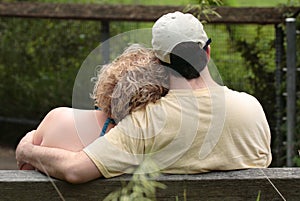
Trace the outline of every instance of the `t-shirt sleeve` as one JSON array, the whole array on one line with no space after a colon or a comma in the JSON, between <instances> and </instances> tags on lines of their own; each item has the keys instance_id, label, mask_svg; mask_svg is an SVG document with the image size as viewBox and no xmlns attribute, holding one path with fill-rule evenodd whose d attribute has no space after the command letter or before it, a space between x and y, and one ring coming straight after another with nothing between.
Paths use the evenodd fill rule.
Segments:
<instances>
[{"instance_id":1,"label":"t-shirt sleeve","mask_svg":"<svg viewBox=\"0 0 300 201\"><path fill-rule=\"evenodd\" d=\"M256 125L261 134L262 135L256 137L259 138L260 136L260 141L258 144L260 145L261 153L265 155L265 160L263 161L262 159L261 166L264 167L268 167L271 163L272 159L271 146L271 134L269 125L264 111L262 106L256 98L255 97L255 102L257 106L256 107L257 112L256 110L257 117L256 115L257 120ZM254 112L255 112L254 108L253 111ZM254 115L251 116L255 117Z\"/></svg>"},{"instance_id":2,"label":"t-shirt sleeve","mask_svg":"<svg viewBox=\"0 0 300 201\"><path fill-rule=\"evenodd\" d=\"M239 109L240 118L236 118L236 125L240 127L239 130L243 131L244 135L242 137L249 145L245 147L249 147L251 148L248 153L252 153L248 155L255 156L257 157L252 159L253 167L268 167L272 161L271 146L270 147L271 141L271 135L269 125L265 114L262 106L256 98L248 94L242 93L243 100L247 105L243 107L238 107ZM239 149L247 150L244 146ZM234 104L237 106L239 104Z\"/></svg>"},{"instance_id":3,"label":"t-shirt sleeve","mask_svg":"<svg viewBox=\"0 0 300 201\"><path fill-rule=\"evenodd\" d=\"M112 129L104 136L97 139L83 150L90 158L92 160L104 177L108 178L118 176L125 173L133 173L136 167L140 164L143 159L143 153L144 141L141 136L141 132L134 126L132 118L129 116L124 119L116 126Z\"/></svg>"}]
</instances>

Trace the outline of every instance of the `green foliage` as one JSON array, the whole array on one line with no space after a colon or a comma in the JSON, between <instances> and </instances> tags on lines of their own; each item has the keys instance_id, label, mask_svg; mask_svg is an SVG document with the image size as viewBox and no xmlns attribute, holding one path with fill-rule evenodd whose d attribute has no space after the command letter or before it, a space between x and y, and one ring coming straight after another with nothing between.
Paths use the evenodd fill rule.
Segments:
<instances>
[{"instance_id":1,"label":"green foliage","mask_svg":"<svg viewBox=\"0 0 300 201\"><path fill-rule=\"evenodd\" d=\"M295 156L293 159L293 162L297 165L295 166L300 167L300 157L299 156Z\"/></svg>"},{"instance_id":2,"label":"green foliage","mask_svg":"<svg viewBox=\"0 0 300 201\"><path fill-rule=\"evenodd\" d=\"M224 5L227 5L237 7L243 6L246 7L260 6L258 7L269 6L278 6L280 4L286 4L287 1L290 1L288 0L250 0L252 1L246 0L224 0Z\"/></svg>"},{"instance_id":3,"label":"green foliage","mask_svg":"<svg viewBox=\"0 0 300 201\"><path fill-rule=\"evenodd\" d=\"M71 105L72 89L74 80L81 63L99 41L98 25L92 22L85 22L85 23L66 21L44 20L16 19L1 19L0 33L2 37L0 61L2 69L0 73L1 84L0 89L0 104L5 107L0 107L0 114L7 116L20 116L29 117L37 119L43 113L53 107L60 105ZM18 105L23 105L21 113L16 110Z\"/></svg>"},{"instance_id":4,"label":"green foliage","mask_svg":"<svg viewBox=\"0 0 300 201\"><path fill-rule=\"evenodd\" d=\"M184 10L184 12L189 12L191 13L199 19L199 20L204 21L203 19L200 19L201 15L204 15L207 21L208 18L209 20L209 15L215 15L219 17L221 17L215 10L212 6L219 6L223 4L222 0L197 0L195 4L188 4Z\"/></svg>"},{"instance_id":5,"label":"green foliage","mask_svg":"<svg viewBox=\"0 0 300 201\"><path fill-rule=\"evenodd\" d=\"M298 151L298 155L299 154L296 158L295 164L299 167L300 167L300 159L299 157L300 153L299 149L300 151L300 84L299 77L298 75L297 78L297 86L296 88L298 93L298 97L296 101L296 109L297 107L296 113L297 111L296 120L296 129L295 127L296 133L296 138L295 147ZM297 57L296 55L297 61L297 68L299 69L300 67L300 36L298 33L297 38ZM297 6L300 6L300 0L291 0L288 2L295 2L291 5ZM298 31L300 30L300 15L299 14L297 18L297 22L296 26ZM299 71L297 72L299 76Z\"/></svg>"},{"instance_id":6,"label":"green foliage","mask_svg":"<svg viewBox=\"0 0 300 201\"><path fill-rule=\"evenodd\" d=\"M0 35L1 39L0 50L0 116L36 120L42 119L48 111L57 106L71 106L71 102L74 82L77 72L86 57L100 42L100 22L84 21L34 19L6 18L0 18ZM29 125L25 130L23 126L21 132L18 125L0 122L1 131L0 142L10 145L14 145L19 137L23 135L28 129L35 129Z\"/></svg>"},{"instance_id":7,"label":"green foliage","mask_svg":"<svg viewBox=\"0 0 300 201\"><path fill-rule=\"evenodd\" d=\"M274 61L274 57L275 51L271 49L273 41L271 38L268 42L261 38L262 33L262 26L257 26L257 31L253 41L249 41L244 38L239 38L234 41L234 45L237 51L241 52L241 56L245 59L245 64L249 72L247 79L248 79L250 83L251 89L248 90L257 95L255 97L262 97L266 96L267 98L274 96L274 93L268 95L264 94L268 91L275 91L272 85L270 87L269 83L274 83L274 72L275 68Z\"/></svg>"},{"instance_id":8,"label":"green foliage","mask_svg":"<svg viewBox=\"0 0 300 201\"><path fill-rule=\"evenodd\" d=\"M118 190L111 193L103 200L106 201L151 201L156 200L156 189L164 189L167 187L163 184L154 180L159 177L160 173L158 168L154 162L150 159L146 159L136 170L133 175L132 178L128 184L123 184L123 187Z\"/></svg>"},{"instance_id":9,"label":"green foliage","mask_svg":"<svg viewBox=\"0 0 300 201\"><path fill-rule=\"evenodd\" d=\"M236 90L247 91L250 87L248 79L250 72L245 66L245 62L241 56L241 53L234 48L233 42L233 38L239 37L239 33L249 32L248 27L244 27L233 25L214 25L206 24L205 27L208 35L212 38L211 49L211 58L214 62L222 78L222 83ZM248 35L251 36L251 34Z\"/></svg>"},{"instance_id":10,"label":"green foliage","mask_svg":"<svg viewBox=\"0 0 300 201\"><path fill-rule=\"evenodd\" d=\"M256 201L260 201L260 197L261 191L259 191L258 194Z\"/></svg>"}]
</instances>

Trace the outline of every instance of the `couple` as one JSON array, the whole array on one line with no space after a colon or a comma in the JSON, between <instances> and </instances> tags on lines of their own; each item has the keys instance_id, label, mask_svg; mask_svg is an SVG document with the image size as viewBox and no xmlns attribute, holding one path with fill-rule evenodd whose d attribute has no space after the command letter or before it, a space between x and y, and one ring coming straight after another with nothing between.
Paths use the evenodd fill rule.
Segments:
<instances>
[{"instance_id":1,"label":"couple","mask_svg":"<svg viewBox=\"0 0 300 201\"><path fill-rule=\"evenodd\" d=\"M81 183L104 176L108 178L131 172L148 157L155 162L162 173L181 174L193 174L217 170L227 170L268 167L271 161L270 140L270 130L265 115L261 106L255 98L245 93L236 92L214 82L208 70L207 63L210 58L210 42L200 22L193 15L176 12L167 14L158 19L152 29L152 41L153 51L137 46L132 51L132 47L103 69L94 90L94 98L101 111L82 111L82 122L88 123L91 118L97 117L98 125L87 126L85 135L89 135L90 139L83 143L76 133L72 109L61 108L51 111L45 118L37 130L29 133L20 141L16 151L16 157L20 167L24 169L31 165L41 171L45 172L54 177L74 183ZM120 122L116 125L112 122L111 117ZM147 82L140 84L141 78L146 78ZM125 72L121 73L119 69L122 64ZM99 137L100 133L105 133L104 137ZM64 138L73 142L68 144ZM64 126L67 131L62 132Z\"/></svg>"}]
</instances>

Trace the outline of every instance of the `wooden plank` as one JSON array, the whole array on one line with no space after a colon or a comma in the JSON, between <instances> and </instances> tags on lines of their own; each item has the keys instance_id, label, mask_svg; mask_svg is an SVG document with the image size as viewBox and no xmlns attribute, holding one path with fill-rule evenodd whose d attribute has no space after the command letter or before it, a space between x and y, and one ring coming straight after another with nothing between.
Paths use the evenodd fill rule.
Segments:
<instances>
[{"instance_id":1,"label":"wooden plank","mask_svg":"<svg viewBox=\"0 0 300 201\"><path fill-rule=\"evenodd\" d=\"M18 2L10 3L0 2L0 16L5 17L39 18L64 19L94 20L111 21L144 21L152 22L156 20L164 14L178 10L181 11L185 8L182 6L156 6L134 5L124 5L92 4L60 4L25 2ZM209 16L208 22L213 23L244 23L267 24L276 24L284 22L285 14L289 13L294 16L298 15L300 11L300 7L287 7L283 8L265 7L264 8L250 7L235 8L231 7L217 7L216 10L222 17L220 18L216 16ZM206 19L203 16L202 19Z\"/></svg>"},{"instance_id":2,"label":"wooden plank","mask_svg":"<svg viewBox=\"0 0 300 201\"><path fill-rule=\"evenodd\" d=\"M65 4L22 2L8 3L0 2L0 16L13 17L45 18L64 19L74 19L91 20L126 21L153 21L159 18L162 14L175 11L173 10L182 10L182 7L170 6L158 6L128 5L91 4Z\"/></svg>"},{"instance_id":3,"label":"wooden plank","mask_svg":"<svg viewBox=\"0 0 300 201\"><path fill-rule=\"evenodd\" d=\"M193 175L162 175L157 180L167 185L167 189L157 191L157 200L170 200L174 201L177 196L180 200L184 200L185 193L187 200L256 200L259 190L261 193L261 200L283 200L281 196L277 191L279 191L286 200L293 201L299 200L300 192L300 168L269 168L267 169L255 169L221 172L215 172ZM15 171L10 170L6 171L0 171L0 190L1 200L62 200L53 185L54 183L65 200L103 200L104 197L121 186L121 181L128 182L132 176L126 175L110 179L100 179L84 184L74 185L58 180L49 178L35 171ZM277 188L276 190L273 185Z\"/></svg>"},{"instance_id":4,"label":"wooden plank","mask_svg":"<svg viewBox=\"0 0 300 201\"><path fill-rule=\"evenodd\" d=\"M227 7L220 7L215 10L222 16L222 18L218 18L216 17L212 18L209 22L218 23L229 23L262 24L276 24L283 23L286 17L287 13L292 14L290 15L296 16L298 15L300 11L300 7L287 7L283 8L269 7L241 7L237 8Z\"/></svg>"}]
</instances>

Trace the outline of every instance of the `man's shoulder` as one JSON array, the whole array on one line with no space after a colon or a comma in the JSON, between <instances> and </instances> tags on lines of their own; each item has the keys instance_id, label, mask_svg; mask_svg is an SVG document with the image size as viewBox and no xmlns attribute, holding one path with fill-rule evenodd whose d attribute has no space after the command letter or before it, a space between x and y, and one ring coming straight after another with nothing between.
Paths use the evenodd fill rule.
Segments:
<instances>
[{"instance_id":1,"label":"man's shoulder","mask_svg":"<svg viewBox=\"0 0 300 201\"><path fill-rule=\"evenodd\" d=\"M240 120L245 119L251 119L255 117L258 117L265 118L265 116L263 108L257 98L252 95L245 92L240 92L232 90L229 89L226 93L226 110L228 115L235 116L240 118Z\"/></svg>"},{"instance_id":2,"label":"man's shoulder","mask_svg":"<svg viewBox=\"0 0 300 201\"><path fill-rule=\"evenodd\" d=\"M257 98L250 94L246 92L242 92L230 89L226 87L225 91L226 99L231 102L243 104L243 105L256 104L254 105L259 104L260 106L260 104Z\"/></svg>"}]
</instances>

